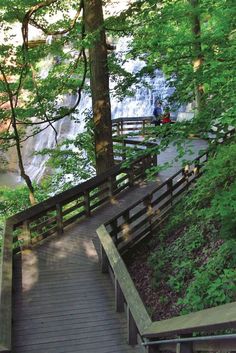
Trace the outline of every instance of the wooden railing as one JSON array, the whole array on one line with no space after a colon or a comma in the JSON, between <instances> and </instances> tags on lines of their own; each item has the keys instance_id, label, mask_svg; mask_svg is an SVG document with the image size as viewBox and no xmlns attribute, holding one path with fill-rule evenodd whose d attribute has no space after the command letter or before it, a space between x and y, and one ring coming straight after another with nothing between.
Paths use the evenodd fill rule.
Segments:
<instances>
[{"instance_id":1,"label":"wooden railing","mask_svg":"<svg viewBox=\"0 0 236 353\"><path fill-rule=\"evenodd\" d=\"M113 141L114 157L116 162L119 162L124 161L129 159L130 156L132 160L137 155L141 155L145 154L145 149L147 154L151 153L152 155L154 165L157 165L157 156L155 151L155 154L150 152L151 151L150 149L154 147L155 149L156 143L154 142L143 141L141 140L135 139L131 137L130 138L118 137L113 137Z\"/></svg>"},{"instance_id":2,"label":"wooden railing","mask_svg":"<svg viewBox=\"0 0 236 353\"><path fill-rule=\"evenodd\" d=\"M176 173L164 183L143 198L126 209L98 228L97 232L101 243L101 264L103 272L109 272L115 286L115 294L116 310L120 312L126 309L128 320L128 342L133 345L137 344L138 336L148 348L148 352L156 352L169 351L186 353L199 352L232 352L236 350L236 335L206 337L192 338L197 334L202 336L203 332L209 333L218 330L231 330L236 328L236 302L231 303L170 319L157 322L153 322L147 312L129 274L121 255L146 236L157 230L160 224L168 214L170 209L179 199L182 193L188 189L203 172L202 167L208 158L208 153L204 153L187 166ZM170 337L184 337L189 339L166 340ZM235 130L226 133L225 138L232 136Z\"/></svg>"},{"instance_id":3,"label":"wooden railing","mask_svg":"<svg viewBox=\"0 0 236 353\"><path fill-rule=\"evenodd\" d=\"M190 187L193 183L202 173L201 166L207 161L208 153L205 153L194 160L194 162L181 169L171 177L159 186L156 187L151 193L147 194L141 199L108 221L105 225L116 246L120 250L127 251L131 246L144 237L157 229L164 220L170 209L180 198L182 193Z\"/></svg>"},{"instance_id":4,"label":"wooden railing","mask_svg":"<svg viewBox=\"0 0 236 353\"><path fill-rule=\"evenodd\" d=\"M129 135L133 133L137 133L140 132L145 135L145 131L147 127L151 125L152 118L153 117L150 116L146 117L126 117L115 119L112 120L113 131L113 135L116 136L122 136Z\"/></svg>"},{"instance_id":5,"label":"wooden railing","mask_svg":"<svg viewBox=\"0 0 236 353\"><path fill-rule=\"evenodd\" d=\"M70 189L13 216L6 221L5 229L3 238L0 286L0 352L11 352L11 323L12 317L11 310L12 282L12 266L13 254L20 251L53 234L61 234L66 226L81 218L90 216L94 210L121 192L133 186L137 182L145 177L145 171L156 164L156 156L148 155L141 157L134 161L127 167L123 167L122 164L115 166L106 172Z\"/></svg>"},{"instance_id":6,"label":"wooden railing","mask_svg":"<svg viewBox=\"0 0 236 353\"><path fill-rule=\"evenodd\" d=\"M6 221L3 239L0 272L0 352L11 352L12 301L12 271L13 253L18 252L53 234L61 234L66 226L81 218L90 216L93 211L119 193L131 187L145 176L146 169L156 165L156 157L146 152L143 156L134 161L127 167L120 165L115 166L105 173L93 178L88 181L70 189L13 216ZM140 240L146 233L143 228L148 225L149 231L155 229L159 210L154 217L151 210L149 218L145 217L145 213L149 214L150 205L155 211L154 197L151 201L149 195L142 202L146 211L139 204L139 217L133 215L134 207L118 217L126 219L132 225L132 229L126 233L119 220L112 220L107 224L108 230L110 225L115 244L112 240L107 229L104 225L99 232L100 239L103 247L103 259L109 258L109 262L115 274L116 279L117 309L122 310L125 296L129 309L129 329L131 333L129 343L134 344L137 328L148 337L149 333L146 329L150 327L150 319L145 309L141 305L141 301L124 265L116 246L123 251L132 245L133 239ZM196 175L200 175L201 157L199 157L199 162L195 166L196 170L181 170L183 183L178 180L173 182L177 175L172 178L172 187L170 181L166 184L167 190L162 192L172 194L172 199L178 200L178 187L183 184L187 188L190 182L190 178L194 179ZM162 193L163 203L162 208L162 216L172 202L167 204ZM140 149L146 148L144 144L135 142ZM107 261L103 261L103 269L108 265ZM133 294L133 298L130 303L129 293ZM143 217L142 223L140 225L140 216ZM113 261L111 257L112 251L114 255ZM129 140L128 145L133 144ZM117 226L118 236L115 230Z\"/></svg>"}]
</instances>

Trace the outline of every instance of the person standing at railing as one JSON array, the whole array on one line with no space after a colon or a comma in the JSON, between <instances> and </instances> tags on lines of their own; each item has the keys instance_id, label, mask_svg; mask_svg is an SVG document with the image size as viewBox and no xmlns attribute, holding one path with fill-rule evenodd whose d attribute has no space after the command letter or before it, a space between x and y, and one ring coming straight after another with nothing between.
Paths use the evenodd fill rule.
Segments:
<instances>
[{"instance_id":1,"label":"person standing at railing","mask_svg":"<svg viewBox=\"0 0 236 353\"><path fill-rule=\"evenodd\" d=\"M170 115L170 111L169 107L166 107L166 108L162 117L161 122L162 124L171 123Z\"/></svg>"},{"instance_id":2,"label":"person standing at railing","mask_svg":"<svg viewBox=\"0 0 236 353\"><path fill-rule=\"evenodd\" d=\"M157 101L153 111L153 115L152 124L153 122L155 126L156 126L160 125L161 121L161 117L163 112L162 105L161 101Z\"/></svg>"}]
</instances>

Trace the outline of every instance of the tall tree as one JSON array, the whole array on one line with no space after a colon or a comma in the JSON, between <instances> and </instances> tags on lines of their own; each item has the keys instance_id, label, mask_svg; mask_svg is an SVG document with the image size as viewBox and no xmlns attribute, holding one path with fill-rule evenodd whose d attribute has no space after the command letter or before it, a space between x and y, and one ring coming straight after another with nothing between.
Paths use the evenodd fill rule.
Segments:
<instances>
[{"instance_id":1,"label":"tall tree","mask_svg":"<svg viewBox=\"0 0 236 353\"><path fill-rule=\"evenodd\" d=\"M201 38L201 26L200 15L199 0L189 0L190 4L192 8L192 21L193 43L193 53L194 57L193 62L193 67L195 78L194 76L195 85L194 90L195 88L195 99L196 109L197 113L200 113L204 108L203 104L203 100L204 94L203 85L201 82L202 78L202 74L203 68L202 69L203 61L203 56Z\"/></svg>"},{"instance_id":2,"label":"tall tree","mask_svg":"<svg viewBox=\"0 0 236 353\"><path fill-rule=\"evenodd\" d=\"M165 73L167 81L176 89L170 101L181 105L195 101L200 113L196 115L196 119L200 119L199 130L205 130L211 127L215 119L221 120L222 125L228 124L235 125L235 116L233 112L235 108L235 101L232 94L235 84L233 72L234 68L235 44L235 22L236 8L233 0L180 0L176 1L162 0L155 1L151 0L144 0L134 4L123 16L123 26L129 25L134 39L129 55L135 58L139 57L145 64L143 72L154 73L156 69L160 69Z\"/></svg>"},{"instance_id":3,"label":"tall tree","mask_svg":"<svg viewBox=\"0 0 236 353\"><path fill-rule=\"evenodd\" d=\"M114 164L113 155L112 134L111 111L110 100L108 62L107 53L107 46L104 26L104 22L102 4L102 0L84 0L84 17L85 28L87 35L93 35L94 39L89 48L90 78L90 83L92 99L94 126L96 163L97 175L105 171Z\"/></svg>"},{"instance_id":4,"label":"tall tree","mask_svg":"<svg viewBox=\"0 0 236 353\"><path fill-rule=\"evenodd\" d=\"M113 165L112 133L111 124L111 113L109 93L109 78L106 39L104 25L102 1L78 1L70 0L65 3L61 0L33 0L29 1L17 0L14 7L9 7L8 2L0 1L2 25L3 32L5 37L0 46L2 79L0 81L0 124L7 122L7 128L0 132L1 149L5 150L12 146L16 146L21 174L30 190L32 199L33 189L30 177L25 172L23 159L21 153L21 146L24 140L49 128L54 130L56 141L57 133L54 123L63 118L73 118L78 107L87 76L87 61L90 61L90 88L92 96L95 147L97 175ZM58 102L61 96L68 94L75 95L76 99L72 107L61 106ZM31 26L35 27L42 39L37 41L37 46L30 40ZM19 25L22 27L22 40L12 41L12 28L15 32ZM42 67L47 64L47 75L42 75ZM53 36L52 42L46 41L47 36ZM52 16L52 21L47 21L48 15ZM90 52L87 59L87 48ZM45 61L49 59L49 64ZM3 80L3 72L5 76Z\"/></svg>"}]
</instances>

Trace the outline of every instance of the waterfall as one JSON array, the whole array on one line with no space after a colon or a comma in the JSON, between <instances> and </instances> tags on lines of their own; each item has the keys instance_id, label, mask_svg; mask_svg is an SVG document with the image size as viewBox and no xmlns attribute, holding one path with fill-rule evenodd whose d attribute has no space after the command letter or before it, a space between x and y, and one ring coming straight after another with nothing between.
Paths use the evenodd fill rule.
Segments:
<instances>
[{"instance_id":1,"label":"waterfall","mask_svg":"<svg viewBox=\"0 0 236 353\"><path fill-rule=\"evenodd\" d=\"M161 99L164 103L168 96L173 92L173 88L169 87L166 82L164 76L160 71L156 71L155 78L146 78L146 82L151 88L145 86L141 87L132 87L134 92L134 96L124 98L121 102L111 94L112 118L127 117L151 116L154 104L157 99ZM43 148L52 149L56 146L55 137L55 132L50 126L48 129L29 139L24 143L22 152L26 171L30 178L36 182L40 181L47 171L47 165L46 167L47 156L34 155L34 152L41 151ZM73 119L67 117L54 123L53 125L58 134L57 138L59 143L66 138L73 138L84 129L84 113L91 109L91 99L88 94L84 93ZM144 65L143 61L137 60L127 60L123 67L130 73L137 73ZM117 55L124 57L127 51L130 39L124 38L118 41L116 48ZM71 107L74 105L76 97L68 95L62 98L61 105ZM50 66L53 61L48 57L48 63L42 65L43 68L41 74L42 78L46 77ZM114 87L115 82L111 81L110 84L111 92Z\"/></svg>"}]
</instances>

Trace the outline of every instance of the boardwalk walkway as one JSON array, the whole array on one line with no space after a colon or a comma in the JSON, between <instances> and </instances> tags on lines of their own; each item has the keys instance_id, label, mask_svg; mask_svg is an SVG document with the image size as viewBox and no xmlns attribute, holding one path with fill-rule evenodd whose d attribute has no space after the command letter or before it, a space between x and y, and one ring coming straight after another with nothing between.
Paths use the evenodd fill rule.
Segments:
<instances>
[{"instance_id":1,"label":"boardwalk walkway","mask_svg":"<svg viewBox=\"0 0 236 353\"><path fill-rule=\"evenodd\" d=\"M113 289L108 277L100 273L98 254L98 242L96 232L97 227L152 190L157 182L150 182L139 185L120 195L116 200L103 206L94 213L92 217L70 226L62 236L52 237L15 257L14 286L13 341L13 353L120 353L140 352L140 348L127 345L126 319L124 315L116 313L114 309L114 302ZM174 172L173 169L161 175L162 180ZM201 142L196 145L196 151L206 144ZM173 148L168 152L173 156Z\"/></svg>"}]
</instances>

